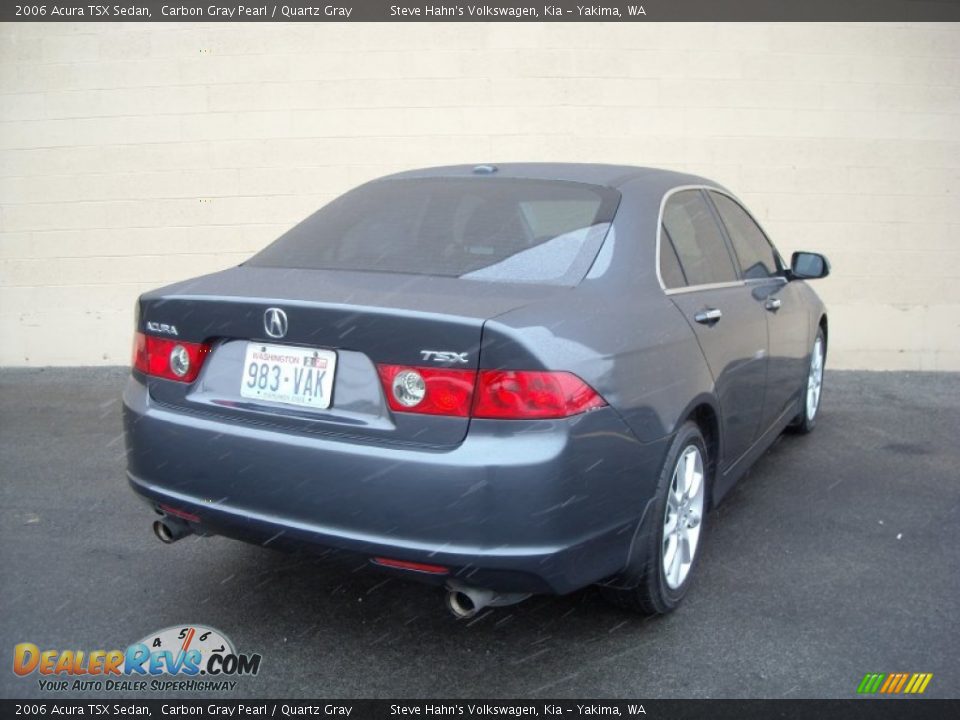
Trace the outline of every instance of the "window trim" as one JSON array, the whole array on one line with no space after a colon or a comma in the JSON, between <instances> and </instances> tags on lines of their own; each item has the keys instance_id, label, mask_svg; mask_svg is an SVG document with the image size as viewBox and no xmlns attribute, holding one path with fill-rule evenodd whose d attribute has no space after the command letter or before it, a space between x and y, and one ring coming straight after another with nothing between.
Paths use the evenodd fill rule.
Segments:
<instances>
[{"instance_id":1,"label":"window trim","mask_svg":"<svg viewBox=\"0 0 960 720\"><path fill-rule=\"evenodd\" d=\"M713 192L727 198L737 206L755 225L773 253L775 262L778 267L777 272L782 274L786 266L780 253L760 223L741 201L730 193L713 189L709 189L704 193L721 227L726 238L738 270L738 275L743 277L741 263L730 231L717 204L709 194ZM783 276L775 274L765 278L742 278L749 283L766 282Z\"/></svg>"},{"instance_id":2,"label":"window trim","mask_svg":"<svg viewBox=\"0 0 960 720\"><path fill-rule=\"evenodd\" d=\"M666 240L672 252L673 256L676 260L678 268L685 284L688 286L688 281L685 268L684 269L675 245L669 232L661 222L659 233L666 234ZM660 264L658 260L658 273L660 269Z\"/></svg>"},{"instance_id":3,"label":"window trim","mask_svg":"<svg viewBox=\"0 0 960 720\"><path fill-rule=\"evenodd\" d=\"M728 232L712 200L709 196L709 192L715 192L729 198L740 206L755 223L769 243L782 264L782 257L764 229L756 219L732 193L714 185L701 184L678 185L665 192L661 199L657 220L657 230L655 254L655 264L657 279L662 291L667 295L671 295L735 287L744 287L779 279L786 283L786 277L779 277L743 279L738 257L728 236ZM718 225L739 280L725 282L693 285L677 288L666 288L660 270L661 249L664 211L669 198L678 192L699 190Z\"/></svg>"},{"instance_id":4,"label":"window trim","mask_svg":"<svg viewBox=\"0 0 960 720\"><path fill-rule=\"evenodd\" d=\"M704 290L744 286L745 282L741 276L739 265L735 255L729 256L738 280L719 283L688 285L684 287L667 289L663 281L660 270L661 249L664 213L667 202L674 194L685 191L699 191L702 198L704 190L717 189L713 186L703 185L683 185L672 188L665 193L661 199L657 221L656 253L655 264L657 278L661 288L666 295L679 294ZM719 224L719 230L728 254L730 254L729 242L723 225ZM716 211L708 198L703 198L716 222Z\"/></svg>"}]
</instances>

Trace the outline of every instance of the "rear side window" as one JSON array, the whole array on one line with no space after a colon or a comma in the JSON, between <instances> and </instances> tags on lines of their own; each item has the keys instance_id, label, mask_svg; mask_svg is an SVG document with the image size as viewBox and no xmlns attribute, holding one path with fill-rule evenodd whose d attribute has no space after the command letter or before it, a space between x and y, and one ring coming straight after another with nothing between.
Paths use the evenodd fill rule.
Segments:
<instances>
[{"instance_id":1,"label":"rear side window","mask_svg":"<svg viewBox=\"0 0 960 720\"><path fill-rule=\"evenodd\" d=\"M732 243L745 279L764 279L775 275L781 268L772 245L759 227L742 207L728 196L710 191L711 197L722 219Z\"/></svg>"},{"instance_id":2,"label":"rear side window","mask_svg":"<svg viewBox=\"0 0 960 720\"><path fill-rule=\"evenodd\" d=\"M738 277L725 241L713 214L704 197L697 189L675 193L669 198L664 209L663 225L679 260L687 285L692 286L735 281ZM661 241L661 258L663 257L664 237Z\"/></svg>"},{"instance_id":3,"label":"rear side window","mask_svg":"<svg viewBox=\"0 0 960 720\"><path fill-rule=\"evenodd\" d=\"M373 271L443 276L490 281L574 285L584 277L594 260L619 204L620 194L611 188L570 182L500 178L433 178L374 181L347 193L301 222L247 263L256 266Z\"/></svg>"}]
</instances>

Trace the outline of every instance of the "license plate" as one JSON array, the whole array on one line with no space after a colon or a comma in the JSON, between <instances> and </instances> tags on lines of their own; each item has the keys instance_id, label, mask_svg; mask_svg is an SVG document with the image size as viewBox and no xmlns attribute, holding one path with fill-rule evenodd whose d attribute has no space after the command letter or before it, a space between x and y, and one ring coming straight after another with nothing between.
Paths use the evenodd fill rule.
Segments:
<instances>
[{"instance_id":1,"label":"license plate","mask_svg":"<svg viewBox=\"0 0 960 720\"><path fill-rule=\"evenodd\" d=\"M337 357L335 351L256 343L247 343L243 374L240 387L240 395L245 398L284 403L304 407L323 409L330 407Z\"/></svg>"}]
</instances>

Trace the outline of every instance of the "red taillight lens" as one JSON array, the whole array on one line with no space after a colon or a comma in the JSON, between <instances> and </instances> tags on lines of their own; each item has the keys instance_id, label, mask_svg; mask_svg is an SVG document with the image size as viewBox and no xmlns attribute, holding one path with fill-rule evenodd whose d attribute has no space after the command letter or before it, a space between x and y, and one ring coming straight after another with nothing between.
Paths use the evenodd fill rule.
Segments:
<instances>
[{"instance_id":1,"label":"red taillight lens","mask_svg":"<svg viewBox=\"0 0 960 720\"><path fill-rule=\"evenodd\" d=\"M469 415L474 387L476 372L468 370L454 370L393 365L379 365L378 370L390 408L394 411L465 417ZM418 395L404 394L403 387L418 386L419 391ZM408 383L394 383L406 378L416 381ZM421 395L422 399L414 404L409 404Z\"/></svg>"},{"instance_id":2,"label":"red taillight lens","mask_svg":"<svg viewBox=\"0 0 960 720\"><path fill-rule=\"evenodd\" d=\"M210 345L203 343L195 343L157 338L139 333L135 334L132 364L134 368L148 375L181 382L189 383L194 381L199 373L206 356L210 351Z\"/></svg>"},{"instance_id":3,"label":"red taillight lens","mask_svg":"<svg viewBox=\"0 0 960 720\"><path fill-rule=\"evenodd\" d=\"M131 364L136 369L144 373L148 373L148 362L146 336L142 333L136 332L134 338L133 352Z\"/></svg>"},{"instance_id":4,"label":"red taillight lens","mask_svg":"<svg viewBox=\"0 0 960 720\"><path fill-rule=\"evenodd\" d=\"M513 419L545 419L566 417L603 406L605 402L594 390L575 375L565 372L482 370L479 374L478 385L472 415L478 418Z\"/></svg>"},{"instance_id":5,"label":"red taillight lens","mask_svg":"<svg viewBox=\"0 0 960 720\"><path fill-rule=\"evenodd\" d=\"M475 371L430 368L398 365L378 365L378 371L389 406L392 411L464 417L503 419L553 419L571 416L606 405L605 401L588 385L575 375L565 372L488 370Z\"/></svg>"}]
</instances>

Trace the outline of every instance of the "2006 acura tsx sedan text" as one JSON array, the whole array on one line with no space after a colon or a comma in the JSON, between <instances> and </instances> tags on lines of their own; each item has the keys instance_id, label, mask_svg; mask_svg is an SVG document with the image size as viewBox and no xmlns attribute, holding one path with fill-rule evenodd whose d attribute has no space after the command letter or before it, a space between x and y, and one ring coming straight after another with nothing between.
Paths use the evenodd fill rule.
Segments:
<instances>
[{"instance_id":1,"label":"2006 acura tsx sedan text","mask_svg":"<svg viewBox=\"0 0 960 720\"><path fill-rule=\"evenodd\" d=\"M825 277L830 267L821 254L796 252L789 267L742 203L721 186L703 178L661 170L609 165L515 164L448 167L407 172L363 184L319 210L240 266L145 293L138 301L132 376L123 395L129 483L160 514L153 531L166 543L191 533L223 535L269 546L332 549L356 554L384 571L445 586L448 609L461 618L538 593L565 594L592 584L622 607L649 613L670 612L684 597L704 545L709 510L787 426L808 433L816 424L828 338L827 312L804 279Z\"/></svg>"}]
</instances>

